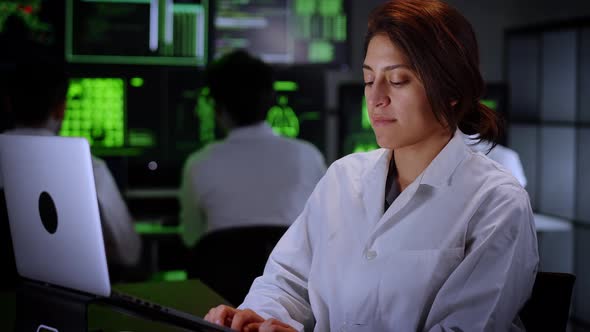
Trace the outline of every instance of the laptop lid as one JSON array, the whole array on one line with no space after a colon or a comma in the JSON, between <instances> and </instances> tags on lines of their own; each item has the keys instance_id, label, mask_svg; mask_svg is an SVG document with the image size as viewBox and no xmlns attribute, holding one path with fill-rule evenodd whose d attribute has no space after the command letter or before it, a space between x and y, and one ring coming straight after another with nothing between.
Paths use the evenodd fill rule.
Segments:
<instances>
[{"instance_id":1,"label":"laptop lid","mask_svg":"<svg viewBox=\"0 0 590 332\"><path fill-rule=\"evenodd\" d=\"M93 170L89 146L86 139L46 136L0 135L0 169L3 183L17 270L22 277L87 293L103 296L110 296L111 290L94 180Z\"/></svg>"}]
</instances>

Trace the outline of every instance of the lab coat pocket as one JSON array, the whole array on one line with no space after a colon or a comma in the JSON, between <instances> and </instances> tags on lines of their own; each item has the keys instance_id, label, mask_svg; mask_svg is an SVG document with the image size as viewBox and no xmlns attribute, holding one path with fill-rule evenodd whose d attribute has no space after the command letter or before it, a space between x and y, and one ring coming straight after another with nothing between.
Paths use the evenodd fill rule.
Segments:
<instances>
[{"instance_id":1,"label":"lab coat pocket","mask_svg":"<svg viewBox=\"0 0 590 332\"><path fill-rule=\"evenodd\" d=\"M452 272L459 264L463 258L464 252L463 248L446 248L444 249L407 250L396 250L389 253L385 265L387 266L382 273L379 285L378 295L380 300L381 317L390 317L385 319L403 319L404 323L401 327L399 321L390 322L394 325L386 324L386 326L397 326L406 330L411 330L421 325L438 291ZM392 308L398 308L394 311L400 314L396 317L391 317Z\"/></svg>"}]
</instances>

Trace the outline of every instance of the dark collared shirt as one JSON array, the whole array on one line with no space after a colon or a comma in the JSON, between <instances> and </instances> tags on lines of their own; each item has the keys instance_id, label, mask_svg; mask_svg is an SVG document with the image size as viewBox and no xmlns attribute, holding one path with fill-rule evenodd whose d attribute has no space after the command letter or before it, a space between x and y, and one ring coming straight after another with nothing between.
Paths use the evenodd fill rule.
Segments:
<instances>
[{"instance_id":1,"label":"dark collared shirt","mask_svg":"<svg viewBox=\"0 0 590 332\"><path fill-rule=\"evenodd\" d=\"M384 209L384 213L393 202L399 195L401 191L399 187L398 181L396 181L398 175L393 153L390 160L388 174L386 180L385 192Z\"/></svg>"}]
</instances>

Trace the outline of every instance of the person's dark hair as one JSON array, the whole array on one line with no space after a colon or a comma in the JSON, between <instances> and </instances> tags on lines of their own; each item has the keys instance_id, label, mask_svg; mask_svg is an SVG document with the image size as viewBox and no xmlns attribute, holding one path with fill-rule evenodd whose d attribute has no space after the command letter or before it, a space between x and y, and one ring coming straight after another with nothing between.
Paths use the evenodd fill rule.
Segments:
<instances>
[{"instance_id":1,"label":"person's dark hair","mask_svg":"<svg viewBox=\"0 0 590 332\"><path fill-rule=\"evenodd\" d=\"M19 66L14 73L13 83L10 89L10 93L9 98L15 124L20 126L35 127L44 126L54 108L61 103L65 102L69 85L68 77L62 66L48 64L46 65L27 65Z\"/></svg>"},{"instance_id":2,"label":"person's dark hair","mask_svg":"<svg viewBox=\"0 0 590 332\"><path fill-rule=\"evenodd\" d=\"M438 121L449 126L453 132L457 127L466 134L478 135L479 139L496 143L502 133L503 127L502 121L496 112L482 104L480 100L484 94L485 85L479 69L479 54L477 40L471 25L464 16L451 6L440 0L391 0L375 8L369 17L364 49L366 53L370 40L377 35L386 35L392 43L403 50L412 69L423 83L434 114Z\"/></svg>"},{"instance_id":3,"label":"person's dark hair","mask_svg":"<svg viewBox=\"0 0 590 332\"><path fill-rule=\"evenodd\" d=\"M206 83L210 90L211 95L217 107L223 107L230 115L235 125L239 127L253 124L265 120L268 111L272 104L274 96L273 91L273 72L271 67L263 62L244 51L238 50L223 56L209 65L206 71Z\"/></svg>"}]
</instances>

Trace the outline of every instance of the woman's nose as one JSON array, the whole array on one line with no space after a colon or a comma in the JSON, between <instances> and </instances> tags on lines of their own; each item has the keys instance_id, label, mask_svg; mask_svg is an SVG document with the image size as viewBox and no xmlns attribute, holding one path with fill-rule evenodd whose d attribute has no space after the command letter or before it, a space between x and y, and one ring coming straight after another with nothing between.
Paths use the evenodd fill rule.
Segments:
<instances>
[{"instance_id":1,"label":"woman's nose","mask_svg":"<svg viewBox=\"0 0 590 332\"><path fill-rule=\"evenodd\" d=\"M369 105L374 108L379 108L387 106L392 102L387 92L387 88L384 83L382 83L375 81L371 87L368 87L368 90L366 90L366 98Z\"/></svg>"}]
</instances>

